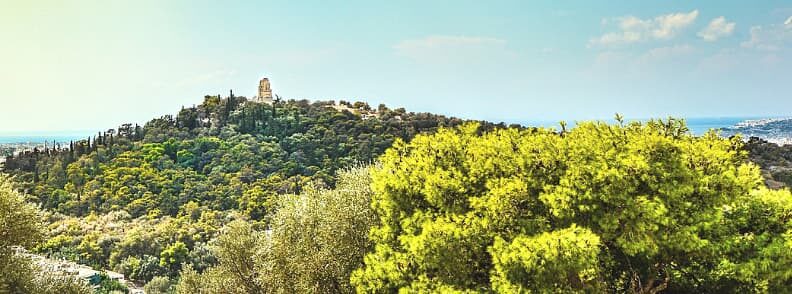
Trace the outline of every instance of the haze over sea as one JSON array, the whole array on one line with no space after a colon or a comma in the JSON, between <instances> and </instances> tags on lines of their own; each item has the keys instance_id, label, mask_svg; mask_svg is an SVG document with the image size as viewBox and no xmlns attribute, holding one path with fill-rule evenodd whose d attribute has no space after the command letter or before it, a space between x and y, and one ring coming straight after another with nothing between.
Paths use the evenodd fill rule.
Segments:
<instances>
[{"instance_id":1,"label":"haze over sea","mask_svg":"<svg viewBox=\"0 0 792 294\"><path fill-rule=\"evenodd\" d=\"M59 132L56 131L52 132L16 133L0 133L0 144L23 143L37 143L50 142L67 143L70 141L84 139L96 133L92 131L71 131ZM695 135L700 135L713 128L715 129L733 126L738 123L746 120L759 119L762 117L723 117L721 118L690 118L686 120L689 128ZM521 124L531 126L552 127L558 129L559 125L558 121L526 121ZM574 125L574 121L566 121L570 127Z\"/></svg>"},{"instance_id":2,"label":"haze over sea","mask_svg":"<svg viewBox=\"0 0 792 294\"><path fill-rule=\"evenodd\" d=\"M72 132L65 132L61 133L53 132L54 133L38 134L8 134L0 133L0 144L27 143L41 143L54 141L60 143L67 143L70 141L74 141L87 138L93 132L86 132L83 134L76 134Z\"/></svg>"},{"instance_id":3,"label":"haze over sea","mask_svg":"<svg viewBox=\"0 0 792 294\"><path fill-rule=\"evenodd\" d=\"M748 120L760 119L764 117L718 117L714 118L686 118L687 125L693 134L698 135L704 134L708 129L718 129L733 126L740 122ZM548 121L528 121L521 124L528 126L537 126L559 128L559 124L556 120L552 122ZM575 122L573 121L567 121L568 127L574 126ZM645 121L648 119L625 119L628 121L640 120L641 121ZM612 120L606 120L609 122L616 122Z\"/></svg>"}]
</instances>

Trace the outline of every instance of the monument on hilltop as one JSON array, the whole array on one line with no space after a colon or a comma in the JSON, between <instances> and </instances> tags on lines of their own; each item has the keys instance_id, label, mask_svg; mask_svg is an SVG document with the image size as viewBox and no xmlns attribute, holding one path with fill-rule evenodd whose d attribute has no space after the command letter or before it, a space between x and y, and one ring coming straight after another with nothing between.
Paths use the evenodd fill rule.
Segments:
<instances>
[{"instance_id":1,"label":"monument on hilltop","mask_svg":"<svg viewBox=\"0 0 792 294\"><path fill-rule=\"evenodd\" d=\"M272 92L268 78L262 78L260 81L258 91L258 95L256 101L262 103L272 104L273 102L273 97Z\"/></svg>"}]
</instances>

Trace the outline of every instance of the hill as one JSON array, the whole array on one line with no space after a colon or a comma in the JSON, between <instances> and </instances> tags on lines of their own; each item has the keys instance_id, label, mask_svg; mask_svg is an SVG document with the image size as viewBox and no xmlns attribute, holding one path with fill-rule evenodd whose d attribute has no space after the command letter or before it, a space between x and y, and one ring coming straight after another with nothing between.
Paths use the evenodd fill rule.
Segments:
<instances>
[{"instance_id":1,"label":"hill","mask_svg":"<svg viewBox=\"0 0 792 294\"><path fill-rule=\"evenodd\" d=\"M516 280L490 254L512 254L498 238L528 244L572 237L596 241L601 237L608 251L639 260L646 267L638 271L591 246L585 248L585 265L562 269L550 280L579 290L606 287L618 292L663 289L714 289L725 281L750 288L763 283L786 283L783 279L770 279L765 271L752 268L753 264L779 258L762 253L764 248L782 241L787 223L753 213L786 205L789 191L767 192L758 171L747 159L760 162L769 185L773 183L775 162L787 162L787 149L758 140L725 139L712 133L699 137L691 135L682 120L612 125L592 123L561 131L476 122L379 106L376 110L364 103L289 101L258 103L239 97L206 96L202 104L138 125L127 124L75 142L7 157L5 168L19 188L45 211L44 241L31 248L35 253L120 272L139 285L189 293L205 289L225 294L227 283L243 284L245 292L266 292L267 288L342 293L354 290L413 287L415 291L432 284L417 268L403 273L404 280L393 281L378 274L403 268L378 268L393 262L389 249L401 256L417 253L399 241L422 236L418 232L438 226L481 235L474 242L420 237L409 243L440 242L425 254L448 261L430 266L445 267L472 260L469 276L458 276L449 268L437 291L460 288L485 290L496 285L503 292L540 276ZM685 220L686 233L678 236L699 246L682 250L662 232L677 229L667 207L679 215L696 215L707 223L722 222L719 226L696 227L700 219ZM730 249L749 224L732 222L744 218L773 225L755 232L771 244L758 243L743 251ZM756 272L761 278L731 274L718 276L730 268L699 268L699 264L731 264L739 271ZM605 211L635 202L638 207L623 221ZM612 231L611 221L637 223L628 233ZM557 197L575 199L584 194L578 206L548 201ZM566 275L581 270L602 273L601 277ZM675 277L693 270L706 281ZM654 228L639 241L630 238L642 228ZM476 252L474 257L444 255L458 252ZM468 232L472 224L496 227ZM737 211L720 209L748 202ZM416 256L407 265L431 260ZM379 157L383 166L365 167ZM560 245L546 250L578 250ZM598 268L600 258L613 266ZM545 225L525 226L539 219ZM581 210L564 216L558 211ZM730 259L717 260L720 251ZM724 248L707 245L711 244L731 244ZM513 272L523 271L514 261ZM650 281L643 290L640 279ZM696 263L679 263L694 257ZM437 229L438 237L448 230Z\"/></svg>"},{"instance_id":2,"label":"hill","mask_svg":"<svg viewBox=\"0 0 792 294\"><path fill-rule=\"evenodd\" d=\"M220 210L242 208L251 218L260 219L266 209L260 199L279 194L299 192L310 181L333 187L333 176L338 169L372 161L397 139L408 140L416 134L461 124L464 120L425 113L414 113L399 109L392 110L382 105L374 111L365 103L341 103L345 106L340 112L333 102L284 101L272 105L247 101L244 97L229 97L207 96L202 104L181 110L176 117L165 116L151 120L143 126L127 124L98 134L94 137L65 146L33 151L7 158L4 171L15 176L43 207L68 215L81 216L93 212L104 213L123 208L136 217L145 214L175 216L182 205L195 200L200 206Z\"/></svg>"},{"instance_id":3,"label":"hill","mask_svg":"<svg viewBox=\"0 0 792 294\"><path fill-rule=\"evenodd\" d=\"M198 269L213 264L205 246L223 225L232 219L244 219L265 225L280 195L299 193L305 186L334 187L336 171L371 162L398 139L408 141L417 134L462 124L465 120L426 113L416 113L380 106L375 110L365 103L289 101L276 101L272 105L249 101L243 97L206 96L201 105L181 109L175 117L168 115L153 119L142 126L127 124L69 144L7 157L4 172L14 176L19 188L50 214L48 241L38 245L37 252L103 268L115 269L138 281L146 281L156 276L175 276L184 260L161 263L163 252L176 248L194 260L193 267ZM506 126L480 122L488 129Z\"/></svg>"}]
</instances>

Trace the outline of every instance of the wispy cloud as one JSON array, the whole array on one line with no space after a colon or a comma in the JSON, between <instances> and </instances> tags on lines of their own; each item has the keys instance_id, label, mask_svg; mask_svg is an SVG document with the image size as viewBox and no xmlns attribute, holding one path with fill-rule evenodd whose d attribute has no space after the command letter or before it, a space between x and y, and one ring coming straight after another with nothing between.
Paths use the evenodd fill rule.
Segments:
<instances>
[{"instance_id":1,"label":"wispy cloud","mask_svg":"<svg viewBox=\"0 0 792 294\"><path fill-rule=\"evenodd\" d=\"M725 48L712 55L704 58L700 61L697 70L699 73L710 74L722 74L726 75L743 74L755 75L766 74L773 71L788 68L787 60L784 55L778 52L753 50L742 50L738 48Z\"/></svg>"},{"instance_id":2,"label":"wispy cloud","mask_svg":"<svg viewBox=\"0 0 792 294\"><path fill-rule=\"evenodd\" d=\"M752 48L765 51L777 51L787 47L792 41L792 16L782 24L775 24L767 26L753 26L750 30L750 40L741 43L741 46L745 48Z\"/></svg>"},{"instance_id":3,"label":"wispy cloud","mask_svg":"<svg viewBox=\"0 0 792 294\"><path fill-rule=\"evenodd\" d=\"M638 77L656 77L658 74L674 72L680 72L691 67L692 58L695 57L696 48L687 44L676 45L653 48L642 52L633 52L622 50L604 50L598 53L592 65L589 69L589 73L593 75L610 75L616 77L631 79Z\"/></svg>"},{"instance_id":4,"label":"wispy cloud","mask_svg":"<svg viewBox=\"0 0 792 294\"><path fill-rule=\"evenodd\" d=\"M689 54L693 52L694 48L686 43L681 45L677 45L664 47L660 47L652 49L647 52L640 57L640 60L648 62L654 62Z\"/></svg>"},{"instance_id":5,"label":"wispy cloud","mask_svg":"<svg viewBox=\"0 0 792 294\"><path fill-rule=\"evenodd\" d=\"M641 41L654 40L668 40L674 37L682 30L694 23L699 13L697 9L687 13L683 12L667 14L658 16L651 19L641 19L634 16L629 16L607 19L603 19L602 23L607 26L614 21L617 25L618 31L606 33L598 37L590 39L589 46L608 46L633 43Z\"/></svg>"},{"instance_id":6,"label":"wispy cloud","mask_svg":"<svg viewBox=\"0 0 792 294\"><path fill-rule=\"evenodd\" d=\"M730 36L734 31L736 24L735 22L728 22L723 15L719 17L714 19L708 24L708 26L698 33L698 36L705 40L711 42L715 41L723 37Z\"/></svg>"}]
</instances>

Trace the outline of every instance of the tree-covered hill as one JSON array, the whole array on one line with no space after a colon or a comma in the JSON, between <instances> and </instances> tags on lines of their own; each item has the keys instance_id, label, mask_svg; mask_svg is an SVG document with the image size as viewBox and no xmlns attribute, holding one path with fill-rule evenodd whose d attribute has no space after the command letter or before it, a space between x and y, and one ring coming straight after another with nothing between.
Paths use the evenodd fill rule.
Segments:
<instances>
[{"instance_id":1,"label":"tree-covered hill","mask_svg":"<svg viewBox=\"0 0 792 294\"><path fill-rule=\"evenodd\" d=\"M277 101L271 105L249 101L243 97L206 96L200 105L181 109L176 116L168 115L153 119L142 126L127 124L63 146L56 145L7 157L3 172L11 175L17 188L46 212L47 227L45 240L32 249L37 253L121 272L131 280L143 283L157 277L169 281L177 276L184 263L199 271L217 263L215 256L208 248L221 229L231 221L240 220L266 227L283 195L300 193L305 187L334 188L337 171L373 161L398 139L408 141L417 134L462 124L465 120L426 113L416 113L379 106L376 110L361 102L339 102ZM489 129L506 126L481 122Z\"/></svg>"},{"instance_id":2,"label":"tree-covered hill","mask_svg":"<svg viewBox=\"0 0 792 294\"><path fill-rule=\"evenodd\" d=\"M789 158L787 149L752 140L746 144L738 138L725 139L712 132L696 138L681 120L605 124L590 121L562 131L466 121L432 114L418 114L380 106L375 110L364 103L288 101L262 105L239 97L206 96L203 104L152 120L142 126L127 124L87 139L7 158L4 172L13 178L0 175L0 195L16 207L25 196L40 207L26 206L33 217L18 217L11 208L0 211L0 217L36 220L17 238L0 252L11 257L11 247L21 245L36 253L120 272L150 293L388 293L392 292L483 293L547 292L684 293L779 292L789 287L792 261L792 197L788 190L768 191L753 160L766 170ZM13 266L0 258L0 278ZM13 222L1 222L7 232L19 233ZM12 280L41 284L26 275ZM83 287L68 281L50 287Z\"/></svg>"},{"instance_id":3,"label":"tree-covered hill","mask_svg":"<svg viewBox=\"0 0 792 294\"><path fill-rule=\"evenodd\" d=\"M788 190L769 190L763 185L757 165L747 162L742 140L723 138L712 132L698 138L689 133L681 120L629 124L581 123L569 131L500 129L483 133L475 123L443 130L430 135L419 135L408 143L397 141L379 160L378 166L342 173L335 190L307 189L300 195L284 199L267 230L258 229L245 222L231 222L211 247L219 263L202 271L184 267L176 287L176 293L483 293L788 293L792 274L792 196Z\"/></svg>"},{"instance_id":4,"label":"tree-covered hill","mask_svg":"<svg viewBox=\"0 0 792 294\"><path fill-rule=\"evenodd\" d=\"M761 167L763 176L768 187L777 189L785 187L792 187L792 145L780 145L755 137L751 137L746 143L744 147L749 152L749 159Z\"/></svg>"},{"instance_id":5,"label":"tree-covered hill","mask_svg":"<svg viewBox=\"0 0 792 294\"><path fill-rule=\"evenodd\" d=\"M269 200L279 194L299 192L309 181L332 187L335 171L359 162L371 162L397 139L408 140L417 134L460 124L463 120L425 113L412 113L400 108L392 110L381 104L375 111L364 103L341 102L341 110L332 102L284 101L271 105L253 102L232 95L226 98L207 96L202 104L181 110L175 117L168 115L151 120L143 126L126 124L81 141L44 150L36 150L6 159L5 172L12 174L44 208L68 215L81 216L92 212L103 213L122 209L130 213L132 217L165 215L176 216L182 205L191 201L216 210L240 209L253 219L260 219L266 216Z\"/></svg>"}]
</instances>

